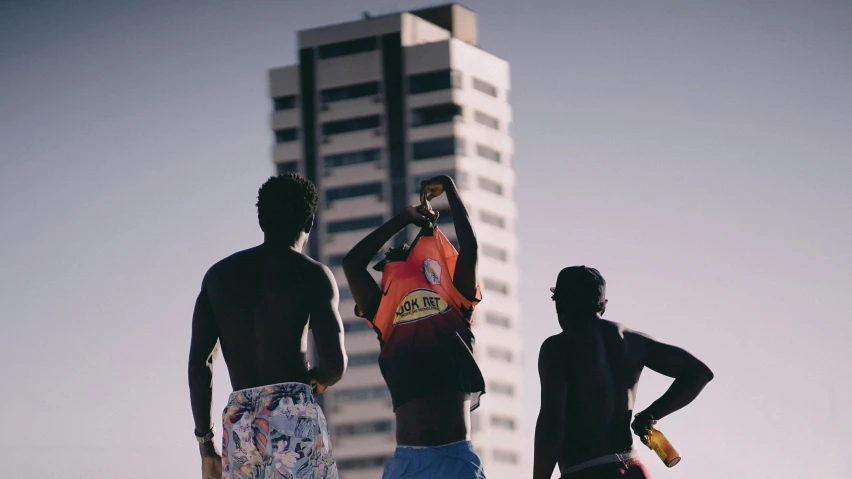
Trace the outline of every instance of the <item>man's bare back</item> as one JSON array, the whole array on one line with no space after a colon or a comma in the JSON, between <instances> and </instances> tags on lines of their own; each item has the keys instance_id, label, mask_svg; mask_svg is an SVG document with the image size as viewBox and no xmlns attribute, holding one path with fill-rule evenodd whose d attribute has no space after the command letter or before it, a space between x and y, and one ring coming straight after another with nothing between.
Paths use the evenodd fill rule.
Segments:
<instances>
[{"instance_id":1,"label":"man's bare back","mask_svg":"<svg viewBox=\"0 0 852 479\"><path fill-rule=\"evenodd\" d=\"M206 292L220 337L220 343L234 391L283 382L300 382L307 384L310 380L306 359L309 317L315 325L327 320L335 322L337 312L329 300L333 296L337 296L336 285L328 268L304 255L289 248L276 248L269 245L262 245L235 254L221 261L212 267L205 278L202 294Z\"/></svg>"},{"instance_id":2,"label":"man's bare back","mask_svg":"<svg viewBox=\"0 0 852 479\"><path fill-rule=\"evenodd\" d=\"M675 379L671 387L633 422L632 429L643 441L648 427L657 420L683 407L693 400L713 377L706 365L684 350L655 340L646 335L599 317L605 310L605 283L597 270L582 267L564 269L557 286L564 281L571 293L588 289L583 295L564 298L555 298L563 332L549 338L543 343L539 358L539 369L541 380L541 410L536 428L536 450L534 478L550 478L556 462L563 470L597 459L630 451L633 445L631 423L639 379L644 366ZM632 477L645 477L642 465L637 463ZM612 477L620 477L625 471L615 471ZM583 282L600 282L590 287Z\"/></svg>"},{"instance_id":3,"label":"man's bare back","mask_svg":"<svg viewBox=\"0 0 852 479\"><path fill-rule=\"evenodd\" d=\"M312 228L318 199L316 188L311 182L294 173L271 178L261 187L258 196L258 219L265 238L262 245L236 253L216 263L205 276L194 308L188 370L191 406L201 455L203 479L230 477L246 467L263 474L268 464L281 462L274 454L288 456L288 474L303 469L307 461L318 477L337 477L322 411L313 397L341 379L346 367L342 324L338 311L339 298L335 281L329 269L301 253ZM212 395L212 367L221 344L233 389L223 421L223 458L216 449L211 407ZM254 428L253 423L268 424L268 415L286 416L294 414L301 416L301 433L312 431L317 441L313 457L307 458L302 451L293 451L295 430L287 429L297 420L279 420L277 428ZM308 328L313 331L319 364L312 368L306 362ZM254 444L276 442L273 452L253 450Z\"/></svg>"}]
</instances>

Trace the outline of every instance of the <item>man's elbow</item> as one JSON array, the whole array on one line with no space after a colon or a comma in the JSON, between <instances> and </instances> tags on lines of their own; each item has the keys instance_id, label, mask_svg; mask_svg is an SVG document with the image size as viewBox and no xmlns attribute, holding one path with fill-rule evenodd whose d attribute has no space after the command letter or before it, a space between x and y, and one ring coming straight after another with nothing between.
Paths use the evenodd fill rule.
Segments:
<instances>
[{"instance_id":1,"label":"man's elbow","mask_svg":"<svg viewBox=\"0 0 852 479\"><path fill-rule=\"evenodd\" d=\"M333 385L342 379L346 371L348 363L348 358L344 351L340 355L336 355L332 358L325 358L321 359L321 368L320 381L327 386ZM325 367L322 366L324 362Z\"/></svg>"},{"instance_id":2,"label":"man's elbow","mask_svg":"<svg viewBox=\"0 0 852 479\"><path fill-rule=\"evenodd\" d=\"M344 351L335 362L330 373L330 377L334 383L335 383L342 379L346 371L348 364L348 358Z\"/></svg>"},{"instance_id":3,"label":"man's elbow","mask_svg":"<svg viewBox=\"0 0 852 479\"><path fill-rule=\"evenodd\" d=\"M694 370L693 375L696 379L704 383L708 383L714 379L714 374L711 369L707 366L702 363Z\"/></svg>"}]
</instances>

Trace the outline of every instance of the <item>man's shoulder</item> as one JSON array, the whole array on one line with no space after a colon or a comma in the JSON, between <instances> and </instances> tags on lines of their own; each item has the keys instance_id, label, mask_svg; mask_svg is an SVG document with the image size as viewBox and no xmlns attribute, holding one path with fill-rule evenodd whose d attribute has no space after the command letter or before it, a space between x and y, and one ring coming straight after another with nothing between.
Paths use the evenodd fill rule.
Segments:
<instances>
[{"instance_id":1,"label":"man's shoulder","mask_svg":"<svg viewBox=\"0 0 852 479\"><path fill-rule=\"evenodd\" d=\"M205 284L231 274L232 271L248 263L258 247L254 247L248 249L242 250L232 254L220 260L212 265L207 271L202 282Z\"/></svg>"},{"instance_id":2,"label":"man's shoulder","mask_svg":"<svg viewBox=\"0 0 852 479\"><path fill-rule=\"evenodd\" d=\"M607 323L606 326L616 332L625 343L630 351L636 351L640 354L645 350L647 342L654 339L645 333L632 329L620 323L607 320L603 320Z\"/></svg>"},{"instance_id":3,"label":"man's shoulder","mask_svg":"<svg viewBox=\"0 0 852 479\"><path fill-rule=\"evenodd\" d=\"M603 327L617 332L622 338L627 338L633 336L648 336L643 333L634 330L621 323L614 321L606 319L601 319L600 321Z\"/></svg>"},{"instance_id":4,"label":"man's shoulder","mask_svg":"<svg viewBox=\"0 0 852 479\"><path fill-rule=\"evenodd\" d=\"M541 347L541 356L553 356L565 351L567 338L564 332L551 336L544 340Z\"/></svg>"}]
</instances>

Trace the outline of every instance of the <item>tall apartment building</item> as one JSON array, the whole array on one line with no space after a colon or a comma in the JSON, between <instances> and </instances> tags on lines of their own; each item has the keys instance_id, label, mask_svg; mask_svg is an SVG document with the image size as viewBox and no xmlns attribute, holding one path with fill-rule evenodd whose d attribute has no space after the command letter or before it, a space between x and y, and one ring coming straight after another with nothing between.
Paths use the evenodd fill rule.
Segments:
<instances>
[{"instance_id":1,"label":"tall apartment building","mask_svg":"<svg viewBox=\"0 0 852 479\"><path fill-rule=\"evenodd\" d=\"M512 117L509 102L509 63L477 47L476 13L459 5L453 4L383 16L299 31L299 64L269 70L274 138L273 158L279 172L296 171L313 181L320 190L320 203L309 247L310 255L330 266L339 282L349 364L347 376L324 396L324 408L329 421L335 456L344 479L377 478L395 446L394 419L389 395L377 365L378 344L375 332L353 314L354 304L340 267L343 255L363 237L408 205L418 203L420 181L438 174L452 174L471 213L480 243L479 275L484 298L474 314L475 354L488 384L479 409L472 413L472 437L491 479L522 477L522 423L526 408L522 400L522 359L518 319L514 184L512 164L513 144L508 129ZM452 241L455 235L446 200L442 197L433 204L442 212L440 226ZM398 245L412 240L417 231L413 227L393 240Z\"/></svg>"}]
</instances>

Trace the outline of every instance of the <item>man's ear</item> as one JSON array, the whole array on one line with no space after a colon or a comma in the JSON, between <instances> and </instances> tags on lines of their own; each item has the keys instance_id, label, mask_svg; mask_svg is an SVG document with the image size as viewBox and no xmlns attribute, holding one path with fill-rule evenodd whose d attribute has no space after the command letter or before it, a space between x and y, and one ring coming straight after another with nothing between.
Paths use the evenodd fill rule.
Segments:
<instances>
[{"instance_id":1,"label":"man's ear","mask_svg":"<svg viewBox=\"0 0 852 479\"><path fill-rule=\"evenodd\" d=\"M314 226L315 216L313 215L306 220L304 227L303 225L303 231L307 234L311 232L312 230L313 224Z\"/></svg>"}]
</instances>

